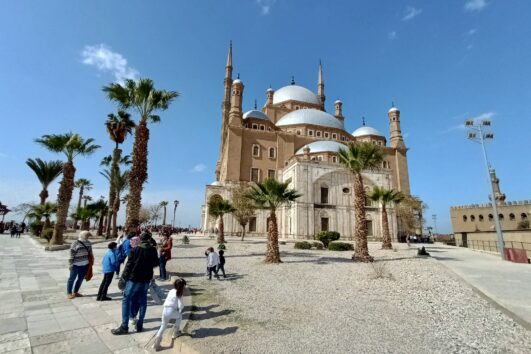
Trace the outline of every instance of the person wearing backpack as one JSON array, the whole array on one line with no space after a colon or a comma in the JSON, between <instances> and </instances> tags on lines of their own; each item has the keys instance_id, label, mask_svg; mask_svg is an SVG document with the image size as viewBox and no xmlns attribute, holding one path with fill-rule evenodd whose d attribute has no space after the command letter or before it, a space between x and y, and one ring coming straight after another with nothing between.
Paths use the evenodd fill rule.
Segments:
<instances>
[{"instance_id":1,"label":"person wearing backpack","mask_svg":"<svg viewBox=\"0 0 531 354\"><path fill-rule=\"evenodd\" d=\"M125 261L132 247L131 244L131 239L136 235L133 233L129 233L127 236L123 235L118 238L117 241L118 247L117 252L118 264L116 270L116 279L120 279L120 270L121 266Z\"/></svg>"},{"instance_id":2,"label":"person wearing backpack","mask_svg":"<svg viewBox=\"0 0 531 354\"><path fill-rule=\"evenodd\" d=\"M76 297L82 297L79 290L88 270L90 261L94 259L91 243L88 239L91 235L89 231L81 231L79 234L78 239L72 243L70 249L69 266L70 274L67 283L67 295L68 299L73 299Z\"/></svg>"}]
</instances>

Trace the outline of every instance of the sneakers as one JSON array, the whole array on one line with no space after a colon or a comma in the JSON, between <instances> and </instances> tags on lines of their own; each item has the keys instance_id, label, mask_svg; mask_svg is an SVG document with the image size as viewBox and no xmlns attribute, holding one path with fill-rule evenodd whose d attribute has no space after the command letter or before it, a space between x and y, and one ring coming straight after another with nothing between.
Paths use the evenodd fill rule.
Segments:
<instances>
[{"instance_id":1,"label":"sneakers","mask_svg":"<svg viewBox=\"0 0 531 354\"><path fill-rule=\"evenodd\" d=\"M115 329L112 329L111 332L114 335L123 335L128 334L128 329L123 328L122 326L119 327Z\"/></svg>"},{"instance_id":2,"label":"sneakers","mask_svg":"<svg viewBox=\"0 0 531 354\"><path fill-rule=\"evenodd\" d=\"M143 327L142 326L138 326L137 324L136 328L136 332L139 333L143 331Z\"/></svg>"},{"instance_id":3,"label":"sneakers","mask_svg":"<svg viewBox=\"0 0 531 354\"><path fill-rule=\"evenodd\" d=\"M102 301L110 301L113 299L107 296L104 297L99 300Z\"/></svg>"},{"instance_id":4,"label":"sneakers","mask_svg":"<svg viewBox=\"0 0 531 354\"><path fill-rule=\"evenodd\" d=\"M74 293L74 296L77 297L83 297L83 295L79 293L75 292L77 293Z\"/></svg>"},{"instance_id":5,"label":"sneakers","mask_svg":"<svg viewBox=\"0 0 531 354\"><path fill-rule=\"evenodd\" d=\"M70 300L75 298L76 296L73 294L68 294L67 297L67 299L71 299Z\"/></svg>"},{"instance_id":6,"label":"sneakers","mask_svg":"<svg viewBox=\"0 0 531 354\"><path fill-rule=\"evenodd\" d=\"M139 321L135 318L131 318L130 317L129 326L133 328L136 327L137 321Z\"/></svg>"},{"instance_id":7,"label":"sneakers","mask_svg":"<svg viewBox=\"0 0 531 354\"><path fill-rule=\"evenodd\" d=\"M162 338L163 337L160 337L156 336L154 341L153 348L155 351L159 351L162 350L161 344Z\"/></svg>"},{"instance_id":8,"label":"sneakers","mask_svg":"<svg viewBox=\"0 0 531 354\"><path fill-rule=\"evenodd\" d=\"M175 339L181 336L182 334L183 333L179 330L175 331L174 330L172 337L172 339Z\"/></svg>"}]
</instances>

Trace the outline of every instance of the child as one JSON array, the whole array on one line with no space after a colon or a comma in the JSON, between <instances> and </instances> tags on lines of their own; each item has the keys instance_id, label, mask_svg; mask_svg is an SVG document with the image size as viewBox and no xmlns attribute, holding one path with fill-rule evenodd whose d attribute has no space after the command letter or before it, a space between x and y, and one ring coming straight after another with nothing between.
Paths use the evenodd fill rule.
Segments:
<instances>
[{"instance_id":1,"label":"child","mask_svg":"<svg viewBox=\"0 0 531 354\"><path fill-rule=\"evenodd\" d=\"M118 262L117 247L117 242L110 242L108 245L108 251L104 256L102 261L102 265L104 276L97 295L97 301L106 301L113 300L107 296L107 292L113 278L113 276L117 269L119 264Z\"/></svg>"},{"instance_id":2,"label":"child","mask_svg":"<svg viewBox=\"0 0 531 354\"><path fill-rule=\"evenodd\" d=\"M225 270L224 269L225 261L224 252L223 250L219 250L219 259L218 272L218 274L220 270L221 270L223 274L223 277L226 278Z\"/></svg>"},{"instance_id":3,"label":"child","mask_svg":"<svg viewBox=\"0 0 531 354\"><path fill-rule=\"evenodd\" d=\"M161 326L155 337L154 347L157 351L162 349L160 345L164 331L166 328L170 319L175 319L175 322L172 339L177 338L180 333L180 325L182 318L183 302L182 300L186 282L183 278L178 278L174 283L174 288L168 294L163 306Z\"/></svg>"},{"instance_id":4,"label":"child","mask_svg":"<svg viewBox=\"0 0 531 354\"><path fill-rule=\"evenodd\" d=\"M209 280L213 279L212 278L212 272L214 272L216 278L219 280L218 270L217 268L219 264L219 258L218 254L214 251L213 247L209 247L208 250L208 272Z\"/></svg>"}]
</instances>

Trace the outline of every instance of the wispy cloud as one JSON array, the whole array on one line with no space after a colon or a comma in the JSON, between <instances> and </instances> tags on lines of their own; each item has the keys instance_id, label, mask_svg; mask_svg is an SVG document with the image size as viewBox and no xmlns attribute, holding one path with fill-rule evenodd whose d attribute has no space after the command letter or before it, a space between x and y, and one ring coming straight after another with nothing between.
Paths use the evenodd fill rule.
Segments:
<instances>
[{"instance_id":1,"label":"wispy cloud","mask_svg":"<svg viewBox=\"0 0 531 354\"><path fill-rule=\"evenodd\" d=\"M200 164L196 164L190 171L190 172L197 173L203 172L206 168L206 165L202 163L198 163Z\"/></svg>"},{"instance_id":2,"label":"wispy cloud","mask_svg":"<svg viewBox=\"0 0 531 354\"><path fill-rule=\"evenodd\" d=\"M266 15L270 14L272 6L276 3L276 0L256 0L256 4L259 6L262 15Z\"/></svg>"},{"instance_id":3,"label":"wispy cloud","mask_svg":"<svg viewBox=\"0 0 531 354\"><path fill-rule=\"evenodd\" d=\"M395 31L390 31L388 34L388 38L389 40L393 40L396 39L397 35L397 32Z\"/></svg>"},{"instance_id":4,"label":"wispy cloud","mask_svg":"<svg viewBox=\"0 0 531 354\"><path fill-rule=\"evenodd\" d=\"M422 13L423 10L422 9L409 6L407 6L405 10L404 15L402 18L403 21L408 21L413 19Z\"/></svg>"},{"instance_id":5,"label":"wispy cloud","mask_svg":"<svg viewBox=\"0 0 531 354\"><path fill-rule=\"evenodd\" d=\"M488 3L487 2L486 0L466 0L464 7L465 11L480 11L486 7Z\"/></svg>"},{"instance_id":6,"label":"wispy cloud","mask_svg":"<svg viewBox=\"0 0 531 354\"><path fill-rule=\"evenodd\" d=\"M463 122L459 123L460 124L453 125L439 132L439 134L448 134L457 131L464 131L467 129L464 123L464 119L468 119L472 120L477 123L485 119L492 120L496 113L492 112L486 112L471 118L463 118Z\"/></svg>"},{"instance_id":7,"label":"wispy cloud","mask_svg":"<svg viewBox=\"0 0 531 354\"><path fill-rule=\"evenodd\" d=\"M86 45L81 54L83 63L87 65L94 66L100 71L112 73L118 83L123 83L125 79L131 79L135 80L138 79L139 74L137 70L129 66L126 58L122 54L112 51L109 47L104 44L89 46L91 45Z\"/></svg>"},{"instance_id":8,"label":"wispy cloud","mask_svg":"<svg viewBox=\"0 0 531 354\"><path fill-rule=\"evenodd\" d=\"M467 36L472 36L476 34L478 30L475 28L473 28L468 31L466 33Z\"/></svg>"}]
</instances>

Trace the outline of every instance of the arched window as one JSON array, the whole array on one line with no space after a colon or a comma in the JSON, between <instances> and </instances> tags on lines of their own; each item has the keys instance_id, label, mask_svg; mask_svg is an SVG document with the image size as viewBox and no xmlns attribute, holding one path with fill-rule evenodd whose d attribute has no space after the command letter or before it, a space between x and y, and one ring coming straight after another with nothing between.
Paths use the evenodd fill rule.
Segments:
<instances>
[{"instance_id":1,"label":"arched window","mask_svg":"<svg viewBox=\"0 0 531 354\"><path fill-rule=\"evenodd\" d=\"M252 149L252 156L255 157L259 157L260 155L260 146L257 144L253 144Z\"/></svg>"},{"instance_id":2,"label":"arched window","mask_svg":"<svg viewBox=\"0 0 531 354\"><path fill-rule=\"evenodd\" d=\"M480 222L483 222L484 220L484 218L482 214L478 214L480 215L478 217Z\"/></svg>"},{"instance_id":3,"label":"arched window","mask_svg":"<svg viewBox=\"0 0 531 354\"><path fill-rule=\"evenodd\" d=\"M504 215L503 214L499 214L499 219L500 221L504 220Z\"/></svg>"},{"instance_id":4,"label":"arched window","mask_svg":"<svg viewBox=\"0 0 531 354\"><path fill-rule=\"evenodd\" d=\"M337 158L338 157L334 156L333 155L332 160L333 163L337 163Z\"/></svg>"},{"instance_id":5,"label":"arched window","mask_svg":"<svg viewBox=\"0 0 531 354\"><path fill-rule=\"evenodd\" d=\"M468 219L466 215L463 215L462 220L463 218L463 222L467 222Z\"/></svg>"},{"instance_id":6,"label":"arched window","mask_svg":"<svg viewBox=\"0 0 531 354\"><path fill-rule=\"evenodd\" d=\"M515 219L515 217L514 213L510 213L509 215L509 219L512 221L516 220Z\"/></svg>"},{"instance_id":7,"label":"arched window","mask_svg":"<svg viewBox=\"0 0 531 354\"><path fill-rule=\"evenodd\" d=\"M489 221L493 221L493 216L494 215L490 214L489 213L488 218Z\"/></svg>"},{"instance_id":8,"label":"arched window","mask_svg":"<svg viewBox=\"0 0 531 354\"><path fill-rule=\"evenodd\" d=\"M276 158L276 149L274 147L270 147L269 150L269 158L272 159Z\"/></svg>"},{"instance_id":9,"label":"arched window","mask_svg":"<svg viewBox=\"0 0 531 354\"><path fill-rule=\"evenodd\" d=\"M527 220L527 214L525 213L521 213L521 220Z\"/></svg>"},{"instance_id":10,"label":"arched window","mask_svg":"<svg viewBox=\"0 0 531 354\"><path fill-rule=\"evenodd\" d=\"M476 216L472 215L471 214L470 219L473 223L475 221L475 217Z\"/></svg>"}]
</instances>

